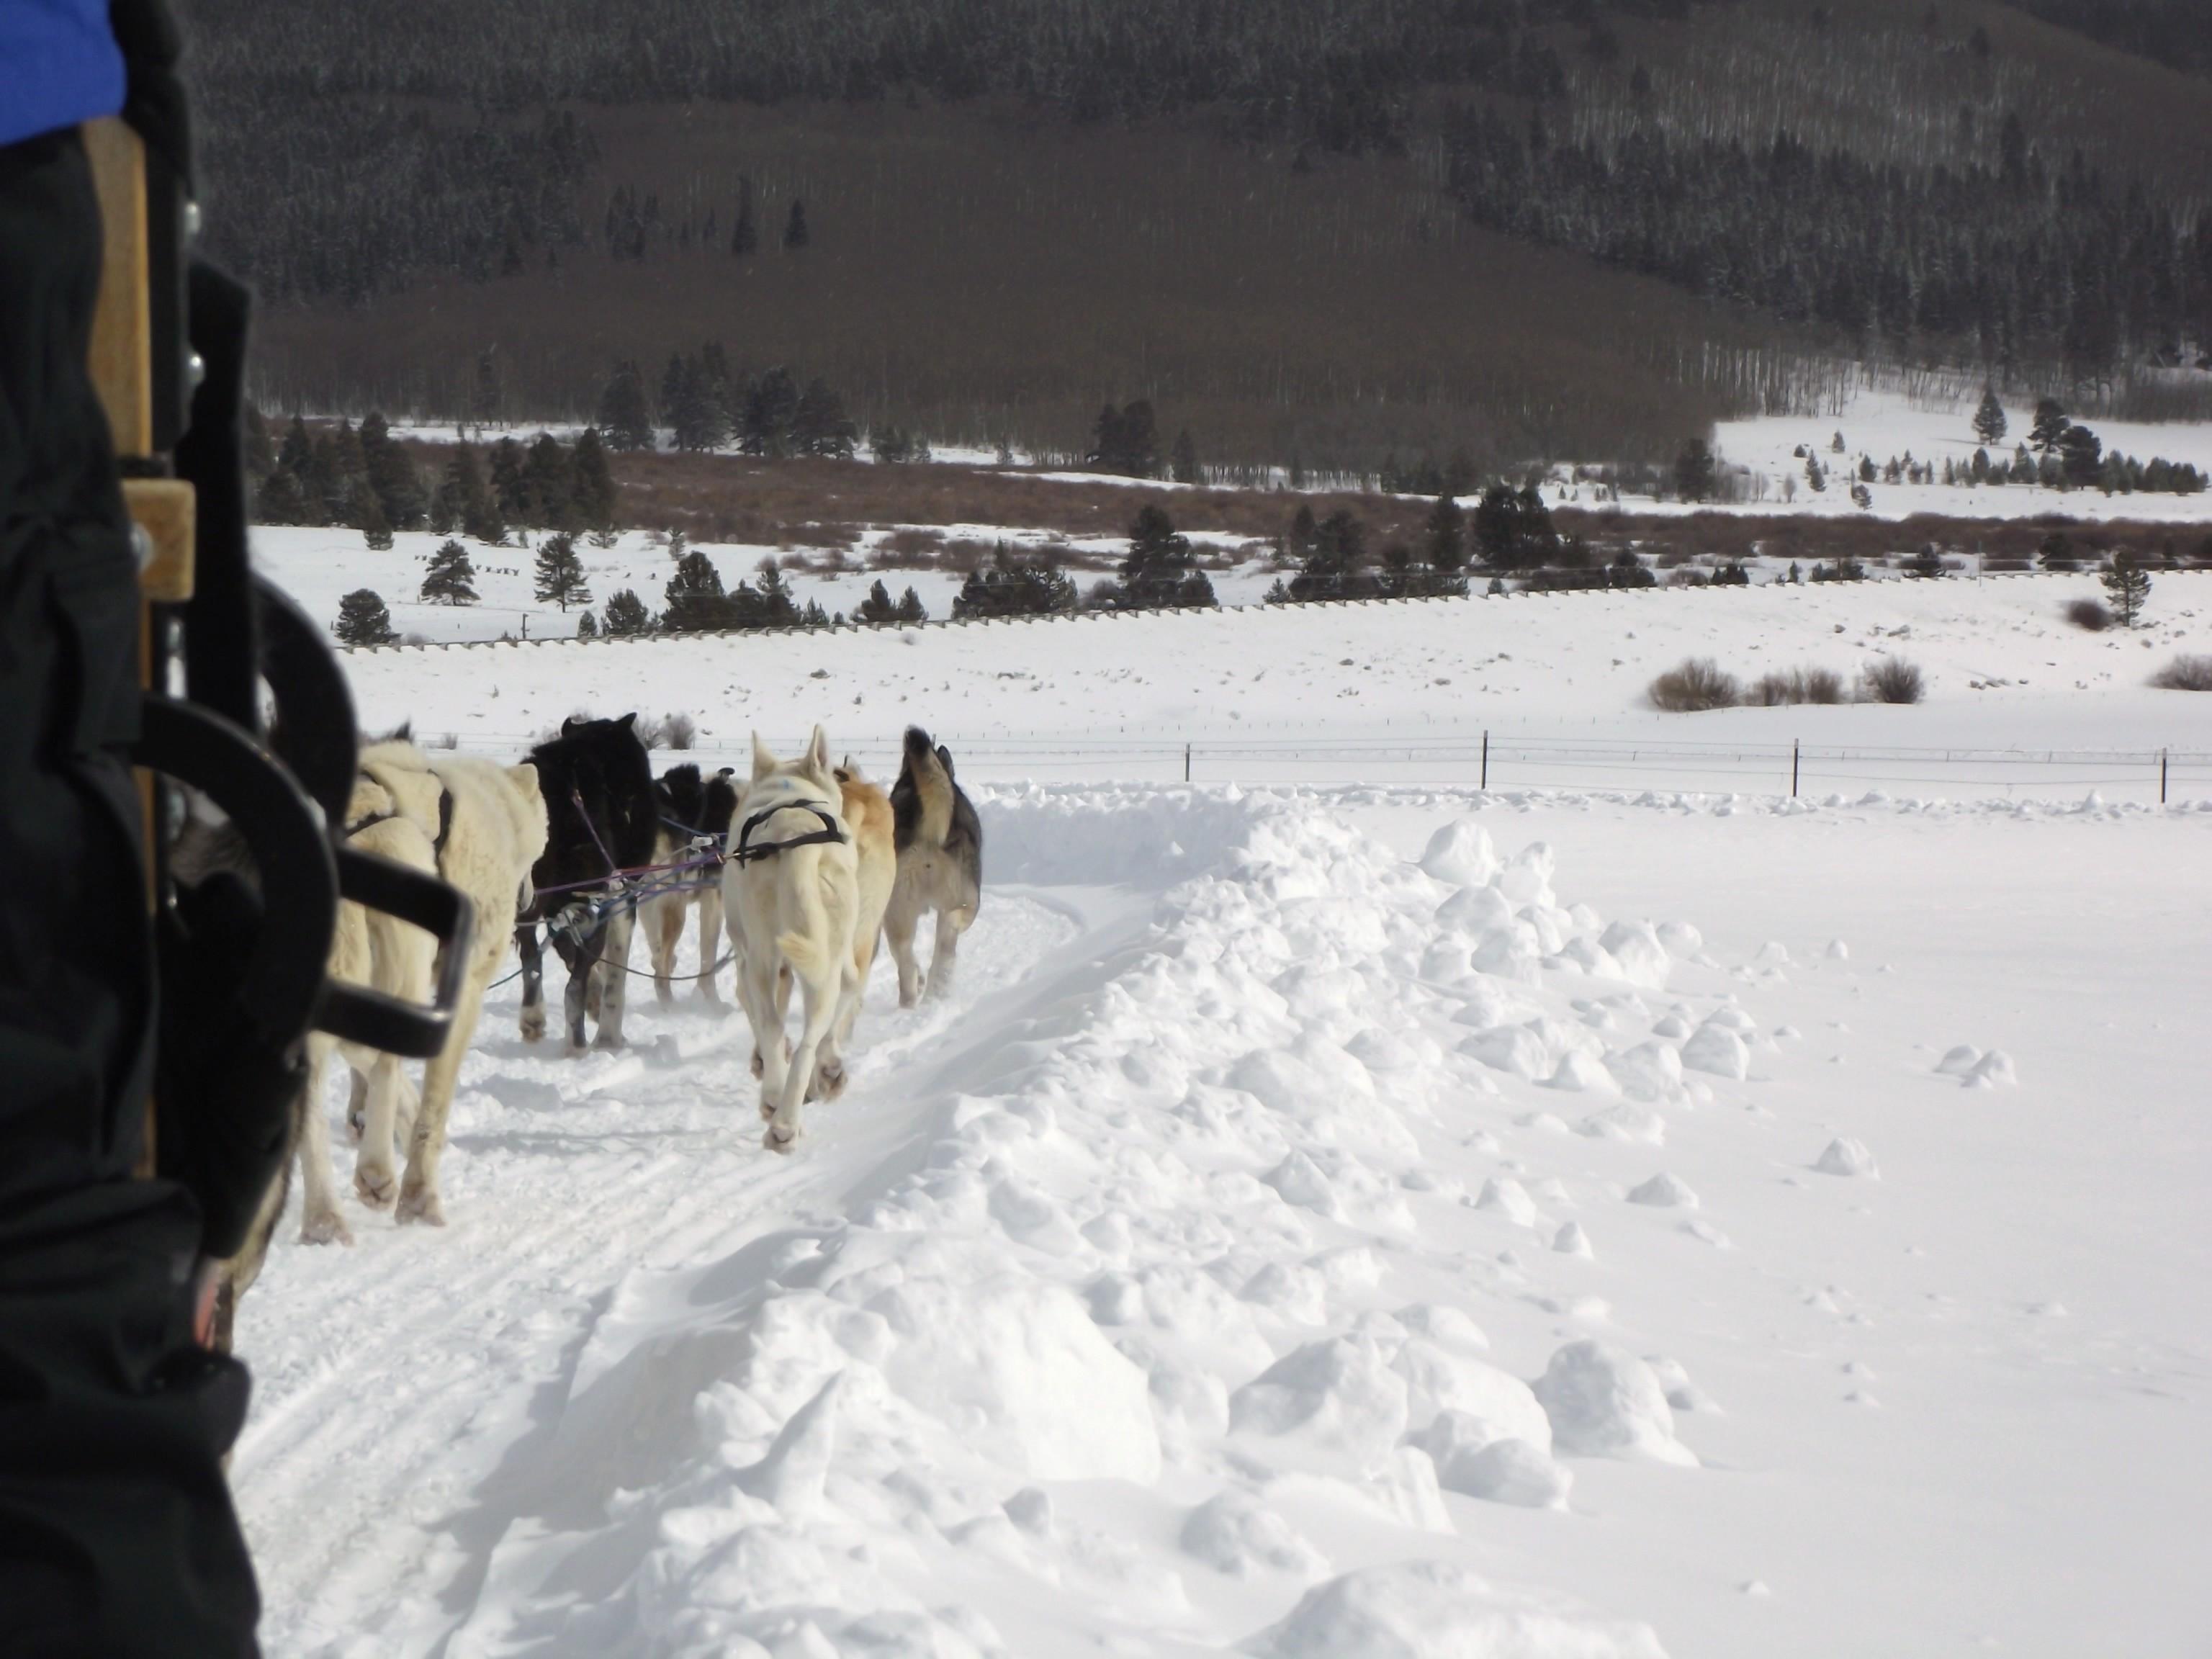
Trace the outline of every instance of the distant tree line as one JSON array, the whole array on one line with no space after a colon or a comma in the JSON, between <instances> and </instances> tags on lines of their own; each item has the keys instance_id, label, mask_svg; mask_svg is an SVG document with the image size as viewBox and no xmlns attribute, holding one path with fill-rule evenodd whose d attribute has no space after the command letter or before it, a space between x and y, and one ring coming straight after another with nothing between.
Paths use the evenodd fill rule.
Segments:
<instances>
[{"instance_id":1,"label":"distant tree line","mask_svg":"<svg viewBox=\"0 0 2212 1659\"><path fill-rule=\"evenodd\" d=\"M362 530L372 545L389 546L394 531L425 528L441 535L457 530L488 544L502 542L511 528L603 532L612 530L619 497L599 432L588 428L569 446L543 431L527 446L507 435L489 446L483 460L466 441L447 447L443 471L431 483L380 413L371 412L356 429L349 419L314 433L295 415L279 445L271 445L263 416L248 410L246 449L249 476L255 483L254 519L262 524L351 526Z\"/></svg>"},{"instance_id":2,"label":"distant tree line","mask_svg":"<svg viewBox=\"0 0 2212 1659\"><path fill-rule=\"evenodd\" d=\"M1450 190L1476 221L1795 321L1826 326L1873 352L1938 347L1991 366L2060 362L2082 375L2147 359L2174 362L2212 337L2212 215L2185 217L2136 190L2117 191L2075 155L2049 166L2014 111L2003 119L1994 161L1966 169L1877 166L1843 151L1817 153L1784 132L1763 145L1735 140L1687 143L1647 126L1603 140L1549 136L1540 116L1518 122L1490 107L1465 110L1449 125Z\"/></svg>"},{"instance_id":3,"label":"distant tree line","mask_svg":"<svg viewBox=\"0 0 2212 1659\"><path fill-rule=\"evenodd\" d=\"M2200 0L2004 0L2014 9L2118 49L2136 53L2185 73L2212 76L2212 10Z\"/></svg>"},{"instance_id":4,"label":"distant tree line","mask_svg":"<svg viewBox=\"0 0 2212 1659\"><path fill-rule=\"evenodd\" d=\"M851 459L860 435L840 397L818 377L801 386L790 368L778 365L749 375L732 369L720 342L709 342L690 354L672 354L659 380L657 422L669 428L678 449L709 452L735 442L743 453L774 459L800 456ZM625 451L651 449L656 442L656 408L647 398L644 375L635 361L619 362L599 399L598 419L611 447Z\"/></svg>"}]
</instances>

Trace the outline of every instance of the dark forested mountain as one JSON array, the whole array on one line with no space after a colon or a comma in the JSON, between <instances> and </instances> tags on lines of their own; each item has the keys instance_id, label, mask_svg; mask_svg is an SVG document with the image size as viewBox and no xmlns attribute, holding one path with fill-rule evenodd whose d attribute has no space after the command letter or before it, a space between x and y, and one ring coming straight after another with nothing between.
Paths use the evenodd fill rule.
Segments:
<instances>
[{"instance_id":1,"label":"dark forested mountain","mask_svg":"<svg viewBox=\"0 0 2212 1659\"><path fill-rule=\"evenodd\" d=\"M840 397L854 422L1081 451L1099 403L1146 398L1214 459L1375 465L1385 451L1661 458L1717 415L1813 398L1853 356L2129 398L2139 376L2196 362L2212 335L2212 82L2173 72L2201 65L2202 8L2157 0L186 0L213 248L256 283L270 309L258 389L284 406L385 405L515 418L589 412L618 361L653 364L717 342L738 378L798 362Z\"/></svg>"},{"instance_id":2,"label":"dark forested mountain","mask_svg":"<svg viewBox=\"0 0 2212 1659\"><path fill-rule=\"evenodd\" d=\"M2166 67L2196 75L2212 75L2212 8L2203 0L2008 0L2016 9L2051 24L2081 33L2106 45L2145 57Z\"/></svg>"}]
</instances>

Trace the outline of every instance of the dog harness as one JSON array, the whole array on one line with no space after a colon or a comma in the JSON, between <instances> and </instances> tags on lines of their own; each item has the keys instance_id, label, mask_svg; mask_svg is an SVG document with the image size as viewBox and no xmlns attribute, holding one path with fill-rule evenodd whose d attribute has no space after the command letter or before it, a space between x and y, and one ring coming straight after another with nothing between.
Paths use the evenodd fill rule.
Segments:
<instances>
[{"instance_id":1,"label":"dog harness","mask_svg":"<svg viewBox=\"0 0 2212 1659\"><path fill-rule=\"evenodd\" d=\"M747 818L741 826L733 857L741 866L769 858L782 851L807 845L845 842L850 838L823 802L793 801L769 806ZM781 812L795 810L811 812L821 821L823 828L786 840L753 847L750 840L756 830L769 819Z\"/></svg>"}]
</instances>

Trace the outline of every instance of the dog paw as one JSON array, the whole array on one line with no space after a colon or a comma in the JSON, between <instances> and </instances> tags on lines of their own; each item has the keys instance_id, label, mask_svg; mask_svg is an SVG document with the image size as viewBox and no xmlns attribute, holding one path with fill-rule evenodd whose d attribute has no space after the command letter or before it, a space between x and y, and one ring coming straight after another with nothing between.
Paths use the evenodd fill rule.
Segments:
<instances>
[{"instance_id":1,"label":"dog paw","mask_svg":"<svg viewBox=\"0 0 2212 1659\"><path fill-rule=\"evenodd\" d=\"M334 1243L351 1247L355 1242L349 1228L340 1215L334 1211L309 1213L303 1218L301 1237L301 1243L314 1245Z\"/></svg>"},{"instance_id":2,"label":"dog paw","mask_svg":"<svg viewBox=\"0 0 2212 1659\"><path fill-rule=\"evenodd\" d=\"M396 1173L387 1166L364 1164L356 1169L354 1183L357 1194L365 1205L373 1209L381 1210L392 1207L397 1193L398 1182Z\"/></svg>"},{"instance_id":3,"label":"dog paw","mask_svg":"<svg viewBox=\"0 0 2212 1659\"><path fill-rule=\"evenodd\" d=\"M797 1136L797 1130L772 1123L764 1133L763 1144L767 1151L788 1156L793 1151Z\"/></svg>"},{"instance_id":4,"label":"dog paw","mask_svg":"<svg viewBox=\"0 0 2212 1659\"><path fill-rule=\"evenodd\" d=\"M525 1042L536 1042L544 1039L546 1025L545 1018L542 1009L526 1009L521 1015L520 1022L520 1035Z\"/></svg>"},{"instance_id":5,"label":"dog paw","mask_svg":"<svg viewBox=\"0 0 2212 1659\"><path fill-rule=\"evenodd\" d=\"M656 1000L659 1005L664 1007L672 1006L675 1000L672 990L669 985L661 981L656 981L654 988Z\"/></svg>"},{"instance_id":6,"label":"dog paw","mask_svg":"<svg viewBox=\"0 0 2212 1659\"><path fill-rule=\"evenodd\" d=\"M366 1128L365 1113L349 1111L347 1115L346 1123L349 1139L353 1144L357 1145L364 1139Z\"/></svg>"},{"instance_id":7,"label":"dog paw","mask_svg":"<svg viewBox=\"0 0 2212 1659\"><path fill-rule=\"evenodd\" d=\"M572 1039L563 1046L562 1057L568 1060L580 1060L590 1052L588 1045Z\"/></svg>"},{"instance_id":8,"label":"dog paw","mask_svg":"<svg viewBox=\"0 0 2212 1659\"><path fill-rule=\"evenodd\" d=\"M609 1034L603 1031L595 1039L592 1046L599 1050L612 1052L623 1050L626 1046L625 1039L618 1034Z\"/></svg>"},{"instance_id":9,"label":"dog paw","mask_svg":"<svg viewBox=\"0 0 2212 1659\"><path fill-rule=\"evenodd\" d=\"M416 1222L435 1227L445 1227L447 1220L441 1197L434 1189L418 1188L411 1184L403 1190L397 1210L397 1220L403 1224Z\"/></svg>"},{"instance_id":10,"label":"dog paw","mask_svg":"<svg viewBox=\"0 0 2212 1659\"><path fill-rule=\"evenodd\" d=\"M847 1072L842 1060L825 1063L817 1069L812 1093L820 1099L835 1100L842 1095L847 1084Z\"/></svg>"},{"instance_id":11,"label":"dog paw","mask_svg":"<svg viewBox=\"0 0 2212 1659\"><path fill-rule=\"evenodd\" d=\"M757 1047L751 1054L750 1066L751 1075L757 1080L764 1076L764 1061L761 1052Z\"/></svg>"}]
</instances>

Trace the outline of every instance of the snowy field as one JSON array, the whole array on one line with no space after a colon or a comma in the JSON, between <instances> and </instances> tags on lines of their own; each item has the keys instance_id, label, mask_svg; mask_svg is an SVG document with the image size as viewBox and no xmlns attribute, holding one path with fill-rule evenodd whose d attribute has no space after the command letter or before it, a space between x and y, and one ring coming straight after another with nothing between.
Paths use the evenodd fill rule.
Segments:
<instances>
[{"instance_id":1,"label":"snowy field","mask_svg":"<svg viewBox=\"0 0 2212 1659\"><path fill-rule=\"evenodd\" d=\"M1631 514L1671 514L1709 511L1899 520L1923 514L1957 519L2020 519L2055 513L2088 521L2118 519L2185 526L2212 524L2212 490L2189 495L2140 492L2107 495L2096 489L2059 490L2022 485L1965 487L1941 483L1942 464L1966 469L1979 445L1972 426L1980 392L1954 404L1870 389L1859 391L1835 417L1775 416L1720 422L1711 442L1723 466L1748 470L1758 498L1721 507L1625 495L1617 505ZM2145 464L2159 457L2212 474L2212 425L2197 422L2143 423L2110 422L2085 413L2077 416L2103 440L2105 453L2123 453ZM1862 510L1849 494L1863 458L1871 458L1877 470L1908 456L1936 465L1938 482L1924 484L1870 483L1871 505ZM2034 403L2017 400L2007 405L2008 436L1989 450L1992 461L2005 459L2027 438L2033 421ZM1809 450L1829 476L1824 490L1814 492L1808 484L1800 445ZM1588 486L1547 489L1547 499L1571 504L1596 505ZM1839 434L1845 447L1840 453L1832 447Z\"/></svg>"},{"instance_id":2,"label":"snowy field","mask_svg":"<svg viewBox=\"0 0 2212 1659\"><path fill-rule=\"evenodd\" d=\"M797 1157L761 1151L741 1019L696 1000L635 1005L629 1051L568 1062L515 1038L514 987L496 993L455 1105L444 1233L355 1212L355 1250L279 1245L240 1326L258 1392L234 1474L263 1576L270 1654L1055 1659L1087 1654L1466 1659L1466 1656L2200 1655L2212 1630L2200 1551L2212 1528L2212 1343L2205 1331L2211 1034L2200 1018L2212 811L1879 805L1787 811L1779 803L1375 789L1285 792L1061 786L981 790L992 882L951 1000L905 1015L878 972L846 1099L813 1112Z\"/></svg>"},{"instance_id":3,"label":"snowy field","mask_svg":"<svg viewBox=\"0 0 2212 1659\"><path fill-rule=\"evenodd\" d=\"M901 728L919 719L953 746L972 778L1181 781L1187 743L1198 781L1479 783L1483 732L1491 732L1492 786L1559 785L1620 789L1787 791L1791 744L1802 744L1801 794L2051 798L2157 800L2158 750L2172 750L2171 796L2212 795L2212 697L2154 690L2147 678L2177 653L2212 654L2212 572L2157 576L2142 629L2090 635L2061 620L2065 601L2099 592L2094 576L1593 593L1060 620L953 628L356 653L347 659L365 725L384 730L410 719L425 738L514 756L578 710L696 717L701 759L724 765L744 758L753 729L793 748L819 719L839 749L879 769L893 763ZM1923 705L1748 708L1692 715L1661 715L1644 698L1652 677L1692 655L1711 658L1747 683L1766 672L1826 667L1851 680L1869 663L1902 657L1924 672Z\"/></svg>"},{"instance_id":4,"label":"snowy field","mask_svg":"<svg viewBox=\"0 0 2212 1659\"><path fill-rule=\"evenodd\" d=\"M345 659L364 720L511 756L573 711L693 714L707 763L736 763L757 727L788 750L813 720L879 773L910 719L952 745L985 823L988 890L952 997L904 1013L880 963L842 1101L811 1110L796 1156L763 1151L743 1018L685 990L664 1010L635 982L627 1050L569 1060L516 1036L514 983L495 991L454 1107L444 1232L352 1208L356 1249L301 1247L289 1224L239 1322L258 1395L233 1473L263 1577L271 1655L797 1659L1071 1659L1082 1655L1344 1659L2202 1655L2212 1641L2212 1593L2197 1564L2212 1526L2212 1252L2204 928L2212 903L2212 698L2150 690L2150 670L2212 636L2211 574L2158 575L2142 635L2081 635L2056 614L2090 577L1565 596L817 635L354 653ZM1907 656L1928 674L1927 702L1660 715L1639 701L1651 675L1695 652L1742 674ZM1811 757L1796 800L1778 767L1794 738ZM2158 749L2174 750L2172 805L2154 805Z\"/></svg>"}]
</instances>

